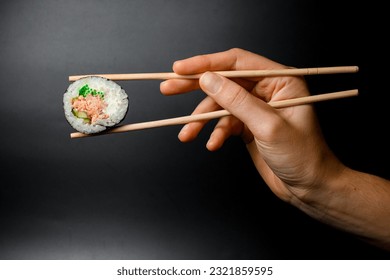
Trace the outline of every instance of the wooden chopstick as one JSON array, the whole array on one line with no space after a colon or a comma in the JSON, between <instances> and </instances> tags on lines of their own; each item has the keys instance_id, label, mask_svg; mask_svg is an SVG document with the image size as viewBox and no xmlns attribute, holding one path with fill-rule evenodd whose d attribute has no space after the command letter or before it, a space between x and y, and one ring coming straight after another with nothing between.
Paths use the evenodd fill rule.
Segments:
<instances>
[{"instance_id":1,"label":"wooden chopstick","mask_svg":"<svg viewBox=\"0 0 390 280\"><path fill-rule=\"evenodd\" d=\"M227 110L220 110L212 112L172 118L153 121L144 122L118 126L101 133L95 134L84 134L79 132L75 132L70 134L71 138L77 138L101 135L114 133L118 133L159 127L176 125L199 121L209 120L226 116L231 115ZM267 103L274 108L282 108L313 103L323 101L341 98L350 97L358 95L358 89L350 90L321 94L278 101L271 102Z\"/></svg>"},{"instance_id":2,"label":"wooden chopstick","mask_svg":"<svg viewBox=\"0 0 390 280\"><path fill-rule=\"evenodd\" d=\"M333 67L327 67L305 68L276 69L264 70L251 70L229 71L216 71L214 72L229 78L235 78L276 76L307 75L333 74L342 73L355 73L359 70L358 66L337 66ZM119 74L101 74L79 75L75 75L69 76L69 81L73 82L81 78L92 76L97 76L104 77L111 80L157 80L180 79L199 79L202 74L188 75L181 75L171 72L163 72L161 73L141 73Z\"/></svg>"}]
</instances>

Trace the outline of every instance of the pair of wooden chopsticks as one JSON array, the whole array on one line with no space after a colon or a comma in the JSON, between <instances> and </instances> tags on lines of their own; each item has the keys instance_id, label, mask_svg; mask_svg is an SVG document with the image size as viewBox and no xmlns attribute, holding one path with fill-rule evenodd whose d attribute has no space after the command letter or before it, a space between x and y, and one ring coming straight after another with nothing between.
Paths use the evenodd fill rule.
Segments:
<instances>
[{"instance_id":1,"label":"pair of wooden chopsticks","mask_svg":"<svg viewBox=\"0 0 390 280\"><path fill-rule=\"evenodd\" d=\"M268 70L254 70L232 71L222 71L214 72L229 78L252 77L287 76L319 75L323 74L356 73L360 69L356 66L339 66L337 67L303 68ZM101 133L95 134L84 134L79 132L71 133L71 138L77 138L100 135L138 130L152 128L190 123L191 122L209 120L231 115L226 109L212 112L173 118L118 126ZM81 78L89 76L99 76L114 80L156 80L179 79L199 79L202 74L190 75L179 75L175 73L145 73L123 74L99 74L85 75L69 76L69 81L75 81ZM315 95L267 103L274 108L281 108L294 106L329 100L354 96L358 95L358 89L350 90Z\"/></svg>"}]
</instances>

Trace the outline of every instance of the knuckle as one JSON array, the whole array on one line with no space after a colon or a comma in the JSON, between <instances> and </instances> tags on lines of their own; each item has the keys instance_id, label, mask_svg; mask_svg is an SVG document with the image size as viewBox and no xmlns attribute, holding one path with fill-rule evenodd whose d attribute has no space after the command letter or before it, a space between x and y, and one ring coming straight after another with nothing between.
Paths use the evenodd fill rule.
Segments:
<instances>
[{"instance_id":1,"label":"knuckle","mask_svg":"<svg viewBox=\"0 0 390 280\"><path fill-rule=\"evenodd\" d=\"M284 119L277 115L272 116L274 117L269 117L266 122L262 123L261 128L262 126L261 132L262 130L262 136L264 140L270 143L274 143L280 141L284 137L281 137L284 131L285 126L286 128L286 123Z\"/></svg>"},{"instance_id":2,"label":"knuckle","mask_svg":"<svg viewBox=\"0 0 390 280\"><path fill-rule=\"evenodd\" d=\"M233 59L231 67L233 69L237 69L238 67L238 63L241 57L243 57L246 51L240 48L231 48L231 49L227 51L227 52L231 58L232 57Z\"/></svg>"},{"instance_id":3,"label":"knuckle","mask_svg":"<svg viewBox=\"0 0 390 280\"><path fill-rule=\"evenodd\" d=\"M239 107L246 102L249 93L243 88L237 85L230 89L230 92L227 97L227 105L232 108L236 108Z\"/></svg>"},{"instance_id":4,"label":"knuckle","mask_svg":"<svg viewBox=\"0 0 390 280\"><path fill-rule=\"evenodd\" d=\"M209 55L204 54L202 55L198 55L198 59L200 60L202 65L203 65L205 69L211 69L212 65L212 62Z\"/></svg>"},{"instance_id":5,"label":"knuckle","mask_svg":"<svg viewBox=\"0 0 390 280\"><path fill-rule=\"evenodd\" d=\"M230 52L234 54L239 54L243 52L243 49L235 47L228 50L228 52Z\"/></svg>"}]
</instances>

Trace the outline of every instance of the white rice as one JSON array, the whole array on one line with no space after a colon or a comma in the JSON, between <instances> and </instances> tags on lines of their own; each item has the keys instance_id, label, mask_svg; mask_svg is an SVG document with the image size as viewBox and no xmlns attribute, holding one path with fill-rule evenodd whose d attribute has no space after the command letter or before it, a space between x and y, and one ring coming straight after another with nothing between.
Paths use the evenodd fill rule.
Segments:
<instances>
[{"instance_id":1,"label":"white rice","mask_svg":"<svg viewBox=\"0 0 390 280\"><path fill-rule=\"evenodd\" d=\"M66 118L70 125L76 130L85 134L89 134L101 132L121 122L127 114L128 108L128 97L125 91L116 83L110 80L101 77L93 76L88 77L77 80L70 85L64 95L63 100L63 104ZM79 89L87 84L92 89L103 92L104 94L104 102L108 105L102 112L110 117L104 119L99 119L93 124L85 123L84 120L75 116L72 111L72 99L79 96Z\"/></svg>"}]
</instances>

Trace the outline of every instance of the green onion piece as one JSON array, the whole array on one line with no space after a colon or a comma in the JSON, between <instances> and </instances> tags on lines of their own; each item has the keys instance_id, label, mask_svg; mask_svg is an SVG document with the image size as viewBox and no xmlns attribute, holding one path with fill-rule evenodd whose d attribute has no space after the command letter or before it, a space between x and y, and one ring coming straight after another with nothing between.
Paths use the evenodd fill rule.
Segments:
<instances>
[{"instance_id":1,"label":"green onion piece","mask_svg":"<svg viewBox=\"0 0 390 280\"><path fill-rule=\"evenodd\" d=\"M84 85L81 89L80 87L79 94L80 95L84 97L86 97L88 93L88 92L90 89L87 83L86 85Z\"/></svg>"},{"instance_id":2,"label":"green onion piece","mask_svg":"<svg viewBox=\"0 0 390 280\"><path fill-rule=\"evenodd\" d=\"M94 89L89 88L88 84L85 84L79 91L79 95L85 97L90 94L93 96L99 95L100 97L100 98L104 99L104 93L102 91L98 91Z\"/></svg>"}]
</instances>

